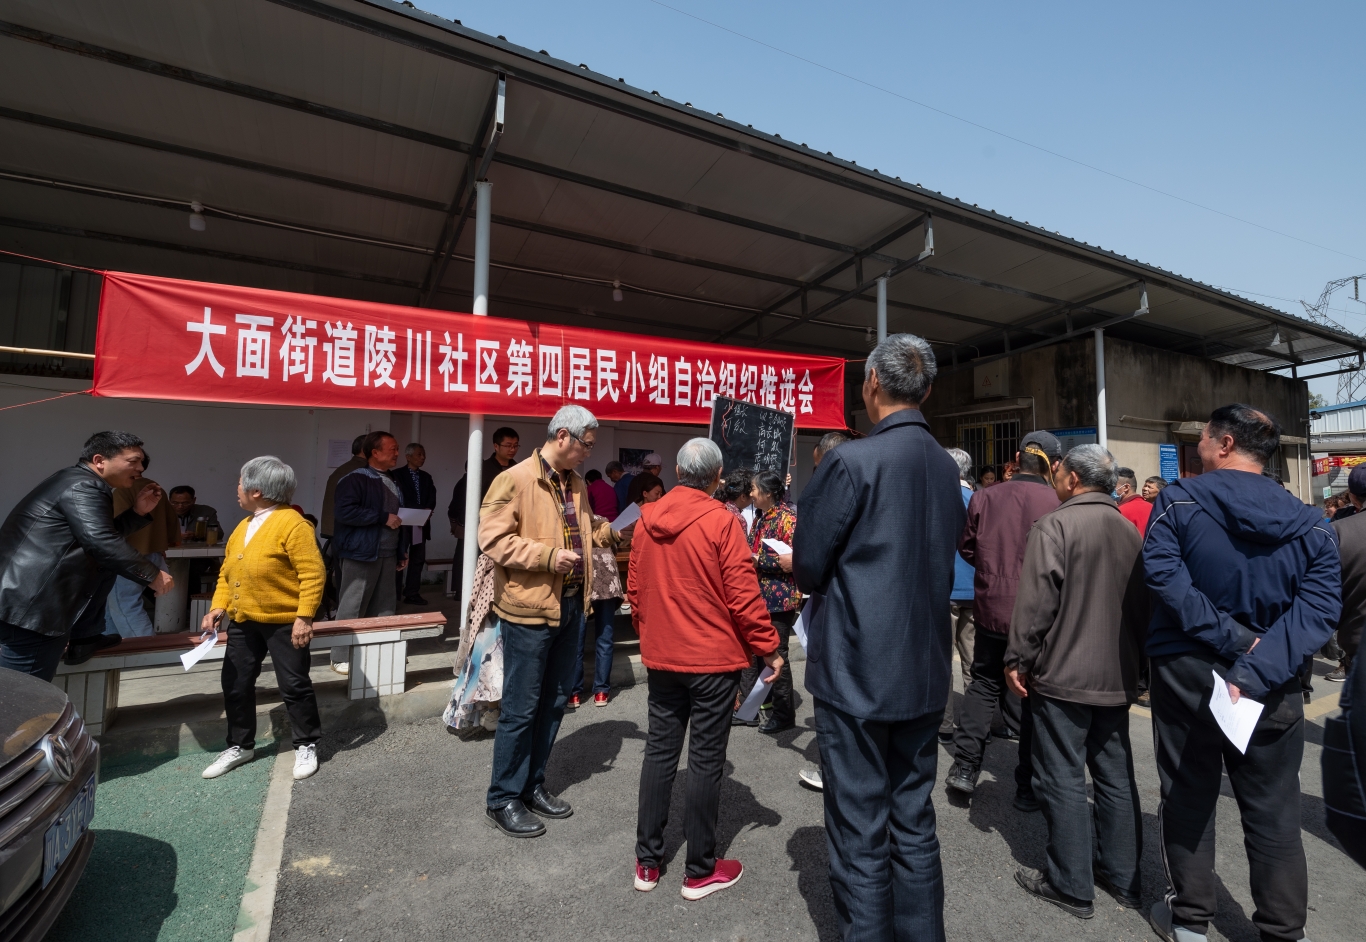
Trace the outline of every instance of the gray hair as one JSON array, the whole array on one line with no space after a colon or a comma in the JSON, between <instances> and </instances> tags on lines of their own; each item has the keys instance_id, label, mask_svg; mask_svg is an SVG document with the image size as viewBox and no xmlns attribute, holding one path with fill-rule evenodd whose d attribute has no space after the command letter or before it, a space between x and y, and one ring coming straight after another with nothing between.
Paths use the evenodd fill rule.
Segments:
<instances>
[{"instance_id":1,"label":"gray hair","mask_svg":"<svg viewBox=\"0 0 1366 942\"><path fill-rule=\"evenodd\" d=\"M580 439L588 431L598 428L599 422L592 413L584 407L576 405L565 405L560 408L551 419L548 426L547 437L548 441L555 438L559 430L566 430L572 436Z\"/></svg>"},{"instance_id":2,"label":"gray hair","mask_svg":"<svg viewBox=\"0 0 1366 942\"><path fill-rule=\"evenodd\" d=\"M686 442L679 451L677 457L677 469L680 485L706 491L714 484L723 464L723 457L720 449L716 443L707 438L697 437Z\"/></svg>"},{"instance_id":3,"label":"gray hair","mask_svg":"<svg viewBox=\"0 0 1366 942\"><path fill-rule=\"evenodd\" d=\"M1118 478L1118 468L1115 458L1109 451L1098 444L1084 444L1073 447L1062 459L1062 471L1076 473L1082 486L1107 493L1114 491Z\"/></svg>"},{"instance_id":4,"label":"gray hair","mask_svg":"<svg viewBox=\"0 0 1366 942\"><path fill-rule=\"evenodd\" d=\"M869 355L866 366L870 370L876 371L880 384L894 401L918 406L925 398L937 374L937 362L930 344L921 337L906 332L887 336Z\"/></svg>"},{"instance_id":5,"label":"gray hair","mask_svg":"<svg viewBox=\"0 0 1366 942\"><path fill-rule=\"evenodd\" d=\"M292 500L297 484L295 473L291 467L276 456L261 456L250 460L243 465L240 472L241 484L244 492L260 491L263 499L282 504L289 504Z\"/></svg>"},{"instance_id":6,"label":"gray hair","mask_svg":"<svg viewBox=\"0 0 1366 942\"><path fill-rule=\"evenodd\" d=\"M407 445L404 452L405 457L409 457L417 451L422 451L425 455L425 447L420 443L415 442Z\"/></svg>"},{"instance_id":7,"label":"gray hair","mask_svg":"<svg viewBox=\"0 0 1366 942\"><path fill-rule=\"evenodd\" d=\"M948 455L954 460L957 465L961 479L968 479L972 468L972 458L965 450L955 447L945 449Z\"/></svg>"}]
</instances>

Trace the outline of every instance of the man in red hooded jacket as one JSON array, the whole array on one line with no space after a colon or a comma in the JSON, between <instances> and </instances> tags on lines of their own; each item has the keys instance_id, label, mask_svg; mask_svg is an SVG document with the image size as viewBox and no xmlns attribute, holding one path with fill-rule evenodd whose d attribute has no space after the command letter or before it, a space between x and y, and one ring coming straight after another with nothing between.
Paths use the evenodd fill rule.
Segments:
<instances>
[{"instance_id":1,"label":"man in red hooded jacket","mask_svg":"<svg viewBox=\"0 0 1366 942\"><path fill-rule=\"evenodd\" d=\"M715 859L715 834L730 725L740 672L757 653L776 674L783 669L778 636L769 619L742 526L725 505L710 496L721 481L722 455L715 442L695 437L678 452L676 474L681 485L645 508L635 529L627 593L648 676L649 727L639 793L635 888L647 892L657 886L673 784L686 732L689 736L688 793L685 827L687 858L682 894L686 900L696 900L733 885L744 872L739 860Z\"/></svg>"}]
</instances>

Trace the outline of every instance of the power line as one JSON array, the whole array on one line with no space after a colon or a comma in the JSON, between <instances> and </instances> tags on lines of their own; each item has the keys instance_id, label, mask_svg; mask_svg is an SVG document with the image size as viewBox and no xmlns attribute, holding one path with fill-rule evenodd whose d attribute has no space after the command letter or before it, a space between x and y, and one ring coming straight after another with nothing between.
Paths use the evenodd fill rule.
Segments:
<instances>
[{"instance_id":1,"label":"power line","mask_svg":"<svg viewBox=\"0 0 1366 942\"><path fill-rule=\"evenodd\" d=\"M648 0L653 4L783 55L967 125L1092 171L1186 204L1303 244L1359 261L1366 259L1261 224L1116 173L958 115L769 43L658 0Z\"/></svg>"}]
</instances>

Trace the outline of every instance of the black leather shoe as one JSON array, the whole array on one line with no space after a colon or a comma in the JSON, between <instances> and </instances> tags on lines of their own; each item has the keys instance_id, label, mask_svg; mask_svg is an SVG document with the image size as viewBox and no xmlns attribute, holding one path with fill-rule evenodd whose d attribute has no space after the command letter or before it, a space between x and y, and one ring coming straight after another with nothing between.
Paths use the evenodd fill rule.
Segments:
<instances>
[{"instance_id":1,"label":"black leather shoe","mask_svg":"<svg viewBox=\"0 0 1366 942\"><path fill-rule=\"evenodd\" d=\"M731 724L733 726L741 726L756 727L760 725L758 718L751 720L746 720L740 719L737 714L732 713Z\"/></svg>"},{"instance_id":2,"label":"black leather shoe","mask_svg":"<svg viewBox=\"0 0 1366 942\"><path fill-rule=\"evenodd\" d=\"M980 772L979 768L970 767L956 762L950 772L945 782L948 789L958 792L969 797L974 793Z\"/></svg>"},{"instance_id":3,"label":"black leather shoe","mask_svg":"<svg viewBox=\"0 0 1366 942\"><path fill-rule=\"evenodd\" d=\"M1141 900L1122 891L1100 870L1099 866L1093 864L1093 880L1094 884L1109 893L1117 903L1127 909L1138 910L1141 905Z\"/></svg>"},{"instance_id":4,"label":"black leather shoe","mask_svg":"<svg viewBox=\"0 0 1366 942\"><path fill-rule=\"evenodd\" d=\"M1081 919L1091 919L1094 915L1094 907L1091 902L1077 899L1065 895L1051 886L1042 872L1036 869L1024 868L1015 872L1016 882L1027 892L1035 897L1051 903Z\"/></svg>"},{"instance_id":5,"label":"black leather shoe","mask_svg":"<svg viewBox=\"0 0 1366 942\"><path fill-rule=\"evenodd\" d=\"M88 660L97 652L120 643L122 639L119 634L102 634L86 641L69 643L64 659L65 663L72 666L81 664Z\"/></svg>"},{"instance_id":6,"label":"black leather shoe","mask_svg":"<svg viewBox=\"0 0 1366 942\"><path fill-rule=\"evenodd\" d=\"M775 717L770 719L759 727L758 731L765 734L774 735L796 727L795 720L782 721Z\"/></svg>"},{"instance_id":7,"label":"black leather shoe","mask_svg":"<svg viewBox=\"0 0 1366 942\"><path fill-rule=\"evenodd\" d=\"M1026 813L1031 813L1040 811L1041 807L1036 797L1032 791L1025 791L1017 790L1012 803L1016 809Z\"/></svg>"},{"instance_id":8,"label":"black leather shoe","mask_svg":"<svg viewBox=\"0 0 1366 942\"><path fill-rule=\"evenodd\" d=\"M413 597L404 597L402 601L407 604L422 605L427 605L428 603L426 599L420 596L415 596Z\"/></svg>"},{"instance_id":9,"label":"black leather shoe","mask_svg":"<svg viewBox=\"0 0 1366 942\"><path fill-rule=\"evenodd\" d=\"M545 826L535 815L531 813L520 799L515 799L500 808L488 808L486 812L488 824L514 838L532 838L540 836L545 833Z\"/></svg>"},{"instance_id":10,"label":"black leather shoe","mask_svg":"<svg viewBox=\"0 0 1366 942\"><path fill-rule=\"evenodd\" d=\"M551 794L540 784L525 802L536 815L558 819L567 818L573 814L571 803Z\"/></svg>"},{"instance_id":11,"label":"black leather shoe","mask_svg":"<svg viewBox=\"0 0 1366 942\"><path fill-rule=\"evenodd\" d=\"M940 745L952 745L955 730L951 729L940 729L937 733L937 740Z\"/></svg>"}]
</instances>

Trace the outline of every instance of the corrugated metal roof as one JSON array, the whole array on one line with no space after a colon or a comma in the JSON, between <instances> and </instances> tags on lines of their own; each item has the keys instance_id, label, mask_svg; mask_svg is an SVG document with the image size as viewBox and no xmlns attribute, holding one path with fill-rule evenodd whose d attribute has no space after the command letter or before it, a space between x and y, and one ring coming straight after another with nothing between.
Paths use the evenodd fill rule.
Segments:
<instances>
[{"instance_id":1,"label":"corrugated metal roof","mask_svg":"<svg viewBox=\"0 0 1366 942\"><path fill-rule=\"evenodd\" d=\"M941 358L962 363L1102 325L1124 338L1258 369L1308 365L1358 351L1366 341L810 149L389 0L128 0L115 6L91 0L12 8L0 30L0 244L72 263L412 304L421 300L453 205L465 199L468 163L485 145L479 135L499 73L507 75L507 123L489 173L494 195L492 314L863 356L873 316L873 277L922 253L927 215L934 221L934 256L896 276L889 288L891 329L916 331L936 341ZM466 226L431 302L459 310L469 304L473 226ZM191 232L186 219L191 199L206 206L207 231ZM1149 310L1132 318L1145 285ZM625 301L611 301L612 282L622 282Z\"/></svg>"}]
</instances>

